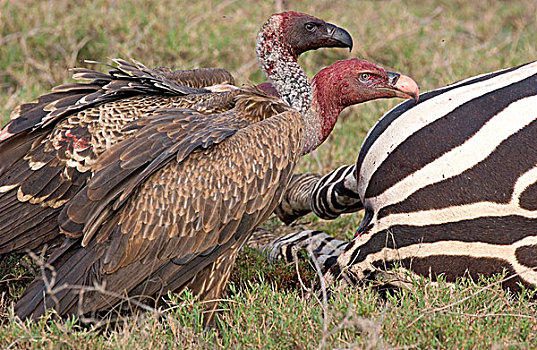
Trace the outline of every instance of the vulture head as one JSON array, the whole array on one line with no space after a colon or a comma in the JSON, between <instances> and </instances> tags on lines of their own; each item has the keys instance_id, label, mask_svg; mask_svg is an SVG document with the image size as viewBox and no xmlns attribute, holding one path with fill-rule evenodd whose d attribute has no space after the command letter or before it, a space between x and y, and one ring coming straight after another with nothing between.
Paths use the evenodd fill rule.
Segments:
<instances>
[{"instance_id":1,"label":"vulture head","mask_svg":"<svg viewBox=\"0 0 537 350\"><path fill-rule=\"evenodd\" d=\"M354 58L339 61L323 69L316 74L311 83L313 93L313 97L306 117L314 122L307 123L311 128L304 153L310 152L324 141L333 129L340 113L346 107L376 99L397 97L418 100L419 92L416 82L409 77L398 73L388 72L383 68L368 61ZM256 86L269 95L279 97L278 92L271 83L265 82Z\"/></svg>"},{"instance_id":2,"label":"vulture head","mask_svg":"<svg viewBox=\"0 0 537 350\"><path fill-rule=\"evenodd\" d=\"M383 68L368 61L354 58L339 61L329 66L324 68L316 74L312 81L312 85L314 90L314 100L321 106L333 107L337 108L338 113L344 108L356 104L380 98L387 98L398 97L418 100L419 90L415 81L404 75L387 71Z\"/></svg>"},{"instance_id":3,"label":"vulture head","mask_svg":"<svg viewBox=\"0 0 537 350\"><path fill-rule=\"evenodd\" d=\"M348 48L352 51L353 42L349 33L344 29L310 15L298 12L290 11L275 15L270 20L280 21L280 30L283 35L282 39L296 59L304 52L325 47L327 48L332 47Z\"/></svg>"},{"instance_id":4,"label":"vulture head","mask_svg":"<svg viewBox=\"0 0 537 350\"><path fill-rule=\"evenodd\" d=\"M339 61L323 69L315 75L312 81L313 92L312 107L313 113L319 116L321 127L320 143L326 139L332 130L342 110L349 106L381 98L390 98L397 97L418 100L419 92L418 86L414 80L407 76L398 73L388 72L381 67L365 60L353 58Z\"/></svg>"},{"instance_id":5,"label":"vulture head","mask_svg":"<svg viewBox=\"0 0 537 350\"><path fill-rule=\"evenodd\" d=\"M300 67L297 62L299 55L307 51L325 47L345 47L352 48L352 39L348 32L343 29L307 14L291 11L272 15L265 23L259 32L256 47L257 57L261 68L277 90L282 100L302 113L311 105L312 92L307 77Z\"/></svg>"},{"instance_id":6,"label":"vulture head","mask_svg":"<svg viewBox=\"0 0 537 350\"><path fill-rule=\"evenodd\" d=\"M274 53L274 55L290 55L295 61L304 52L321 48L338 47L352 49L353 43L352 38L346 30L337 26L310 15L293 11L288 11L272 15L265 23L259 32L257 50L259 55Z\"/></svg>"}]
</instances>

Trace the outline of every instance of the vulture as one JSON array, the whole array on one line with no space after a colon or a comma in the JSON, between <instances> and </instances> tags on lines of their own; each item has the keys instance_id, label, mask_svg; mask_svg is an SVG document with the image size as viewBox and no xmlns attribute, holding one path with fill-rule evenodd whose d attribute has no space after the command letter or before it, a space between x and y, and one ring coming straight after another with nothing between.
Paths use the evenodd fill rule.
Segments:
<instances>
[{"instance_id":1,"label":"vulture","mask_svg":"<svg viewBox=\"0 0 537 350\"><path fill-rule=\"evenodd\" d=\"M107 74L87 69L76 69L73 77L89 82L62 85L31 103L23 104L13 111L10 122L0 132L0 254L30 250L39 251L46 244L62 238L58 225L58 213L86 184L93 174L92 167L103 152L133 134L136 129L123 129L127 124L163 108L185 108L207 115L228 111L235 106L240 90L231 86L234 82L233 76L224 69L212 68L176 71L165 68L149 69L137 62L130 63L122 60L114 60L116 66ZM291 11L272 15L259 32L257 50L261 66L287 102L296 103L300 84L307 84L307 78L298 65L297 60L301 53L323 47L352 47L352 39L345 30L306 14ZM304 96L304 106L309 104L310 96Z\"/></svg>"},{"instance_id":2,"label":"vulture","mask_svg":"<svg viewBox=\"0 0 537 350\"><path fill-rule=\"evenodd\" d=\"M52 269L33 282L16 305L16 313L20 318L41 316L47 307L54 307L58 315L77 314L107 310L121 301L121 295L131 298L156 297L168 291L179 291L188 286L201 300L210 304L220 297L238 252L253 230L268 217L278 204L287 186L298 158L316 148L330 133L340 112L347 106L382 97L416 98L417 86L413 80L405 76L389 72L364 60L350 59L337 62L319 72L297 97L312 96L309 106L302 113L280 99L264 93L267 87L241 89L232 109L218 114L204 115L189 109L163 109L129 124L123 129L136 131L132 136L111 147L101 155L92 169L95 174L78 194L64 206L59 216L61 230L70 237L52 255L47 263ZM83 288L102 284L109 293L94 291L80 292Z\"/></svg>"},{"instance_id":3,"label":"vulture","mask_svg":"<svg viewBox=\"0 0 537 350\"><path fill-rule=\"evenodd\" d=\"M109 309L115 298L88 292L93 301L79 299L77 292L64 286L90 286L102 282L108 284L107 289L120 293L154 295L148 288L160 277L166 285L158 291L178 290L188 285L202 300L217 299L226 281L237 251L253 228L265 219L275 207L299 156L307 151L304 145L305 113L311 103L312 94L308 79L296 61L301 53L323 47L352 47L352 39L346 31L312 16L296 12L285 12L270 17L259 32L256 49L261 67L279 92L281 99L268 96L253 88L204 89L207 85L231 83L225 74L196 85L198 71L187 74L160 69L149 70L138 64L128 65L123 61L109 75L87 70L78 71L79 78L89 78L91 82L65 86L17 109L12 120L2 132L0 182L1 252L18 251L39 246L64 234L69 238L51 254L46 266L52 268L31 285L17 305L17 316L38 318L49 307L54 307L59 315L77 313L77 303L86 304L81 312ZM57 283L61 290L50 290L51 274Z\"/></svg>"}]
</instances>

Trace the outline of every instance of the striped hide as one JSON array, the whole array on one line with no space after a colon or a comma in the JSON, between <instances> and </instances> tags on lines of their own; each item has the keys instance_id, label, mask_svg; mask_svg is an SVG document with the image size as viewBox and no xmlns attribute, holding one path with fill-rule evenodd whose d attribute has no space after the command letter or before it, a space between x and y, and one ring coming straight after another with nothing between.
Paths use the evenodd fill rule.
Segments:
<instances>
[{"instance_id":1,"label":"striped hide","mask_svg":"<svg viewBox=\"0 0 537 350\"><path fill-rule=\"evenodd\" d=\"M356 165L345 165L322 177L317 174L308 173L302 174L295 174L289 184L288 188L275 212L279 219L288 225L298 218L311 212L324 219L333 219L344 213L349 213L357 211L363 208L359 195L356 191L357 186L354 169Z\"/></svg>"},{"instance_id":2,"label":"striped hide","mask_svg":"<svg viewBox=\"0 0 537 350\"><path fill-rule=\"evenodd\" d=\"M435 277L442 273L448 282L462 276L487 276L505 271L514 277L506 280L502 285L515 291L520 289L520 285L537 286L537 116L537 61L517 67L473 77L421 95L419 104L408 101L399 105L382 117L368 133L360 151L356 165L339 168L322 179L335 179L316 186L311 194L311 205L318 216L329 218L345 211L337 206L346 200L340 189L347 188L347 193L358 193L366 213L356 236L325 275L328 281L335 280L343 271L354 280L360 280L380 269L398 264L416 274ZM341 176L342 168L355 171ZM354 181L355 189L348 187Z\"/></svg>"},{"instance_id":3,"label":"striped hide","mask_svg":"<svg viewBox=\"0 0 537 350\"><path fill-rule=\"evenodd\" d=\"M357 211L363 208L359 195L356 191L357 185L355 173L355 165L346 165L340 167L328 174L322 177L316 184L313 190L313 194L310 199L311 210L318 216L324 219L333 219L344 213L349 213Z\"/></svg>"},{"instance_id":4,"label":"striped hide","mask_svg":"<svg viewBox=\"0 0 537 350\"><path fill-rule=\"evenodd\" d=\"M313 230L307 230L301 232L293 233L283 236L273 241L269 244L262 248L270 262L280 261L291 262L299 258L296 253L302 249L306 251L311 259L315 259L323 272L327 270L335 261L340 254L342 254L349 242L336 239L323 231ZM254 238L258 232L254 232Z\"/></svg>"}]
</instances>

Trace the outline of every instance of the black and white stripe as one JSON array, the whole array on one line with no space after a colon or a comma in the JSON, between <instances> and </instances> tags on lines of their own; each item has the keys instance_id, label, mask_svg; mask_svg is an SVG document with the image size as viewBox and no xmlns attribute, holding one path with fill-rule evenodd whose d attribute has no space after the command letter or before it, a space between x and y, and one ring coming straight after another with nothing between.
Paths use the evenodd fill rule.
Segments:
<instances>
[{"instance_id":1,"label":"black and white stripe","mask_svg":"<svg viewBox=\"0 0 537 350\"><path fill-rule=\"evenodd\" d=\"M400 104L381 118L369 132L359 153L354 175L358 180L351 192L358 193L365 210L365 215L355 238L325 276L331 281L343 271L350 271L354 278L361 279L380 268L398 262L412 272L433 277L442 273L448 281L463 275L489 275L505 271L517 275L504 285L518 290L517 282L537 287L537 117L537 61L522 66L470 78L449 86L423 94L416 106L410 101ZM333 181L327 181L322 185L325 190L312 193L316 213L323 217L334 217L339 209L333 204L325 206L316 203L334 203L333 198L338 198L338 203L344 202L344 198L333 193L336 188L344 187L347 178L336 175L342 167L331 174Z\"/></svg>"},{"instance_id":2,"label":"black and white stripe","mask_svg":"<svg viewBox=\"0 0 537 350\"><path fill-rule=\"evenodd\" d=\"M292 233L279 238L275 240L263 248L270 262L280 261L291 262L299 258L296 253L300 250L304 250L308 253L309 257L317 261L323 272L327 271L329 267L333 265L340 254L342 254L349 242L336 239L323 231L313 230L307 230L300 232Z\"/></svg>"},{"instance_id":3,"label":"black and white stripe","mask_svg":"<svg viewBox=\"0 0 537 350\"><path fill-rule=\"evenodd\" d=\"M328 275L336 275L344 268L349 268L357 278L362 278L381 264L397 261L414 272L427 275L444 273L448 280L466 273L471 275L500 273L504 269L519 276L510 280L508 285L514 289L516 281L529 285L537 285L537 216L535 190L537 179L537 147L535 141L537 130L537 63L530 64L465 80L454 85L425 94L418 105L402 104L379 121L366 138L357 162L358 190L366 211L366 218L356 237Z\"/></svg>"},{"instance_id":4,"label":"black and white stripe","mask_svg":"<svg viewBox=\"0 0 537 350\"><path fill-rule=\"evenodd\" d=\"M349 213L357 211L363 208L359 195L356 191L357 186L355 172L355 165L346 165L337 169L322 177L316 174L294 174L284 195L275 213L284 223L289 224L298 218L311 212L324 219L333 219L344 213Z\"/></svg>"},{"instance_id":5,"label":"black and white stripe","mask_svg":"<svg viewBox=\"0 0 537 350\"><path fill-rule=\"evenodd\" d=\"M292 177L278 207L276 208L275 213L284 223L289 224L298 218L311 212L310 195L318 181L319 181L320 175L314 174L294 174Z\"/></svg>"},{"instance_id":6,"label":"black and white stripe","mask_svg":"<svg viewBox=\"0 0 537 350\"><path fill-rule=\"evenodd\" d=\"M357 187L355 172L355 165L344 165L324 176L318 181L313 190L310 200L311 209L316 215L324 219L333 219L344 213L348 213L357 211L363 208L359 195L356 191Z\"/></svg>"}]
</instances>

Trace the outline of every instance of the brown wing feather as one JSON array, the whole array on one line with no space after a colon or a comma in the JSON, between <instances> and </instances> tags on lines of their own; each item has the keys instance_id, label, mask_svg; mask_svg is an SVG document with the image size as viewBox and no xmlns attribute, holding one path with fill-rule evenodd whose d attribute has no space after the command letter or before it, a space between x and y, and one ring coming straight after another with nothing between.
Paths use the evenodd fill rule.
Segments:
<instances>
[{"instance_id":1,"label":"brown wing feather","mask_svg":"<svg viewBox=\"0 0 537 350\"><path fill-rule=\"evenodd\" d=\"M197 148L207 148L214 144L222 141L250 123L250 120L235 118L230 112L219 115L212 115L206 116L191 111L181 110L165 110L154 115L135 122L129 129L140 128L135 136L118 144L103 155L93 169L96 173L88 185L86 190L77 196L62 213L60 220L63 230L71 236L79 236L83 232L73 232L71 227L78 227L72 223L86 224L85 243L94 232L86 230L99 215L94 208L98 206L104 208L103 201L107 204L116 199L115 195L121 193L121 197L115 205L116 208L128 197L136 186L173 158L179 163ZM121 191L113 190L121 183ZM82 225L78 225L80 231Z\"/></svg>"},{"instance_id":2,"label":"brown wing feather","mask_svg":"<svg viewBox=\"0 0 537 350\"><path fill-rule=\"evenodd\" d=\"M175 81L180 84L195 88L202 88L218 84L226 84L235 85L234 77L227 70L220 68L203 68L187 70L179 70L173 71L165 67L158 67L153 70L158 71L169 79Z\"/></svg>"},{"instance_id":3,"label":"brown wing feather","mask_svg":"<svg viewBox=\"0 0 537 350\"><path fill-rule=\"evenodd\" d=\"M120 59L111 60L118 66L109 66L113 69L107 74L87 69L74 69L73 78L77 80L93 80L88 83L65 84L55 87L52 93L41 96L37 101L21 105L13 111L10 117L11 121L6 125L0 134L0 141L22 132L53 124L65 116L108 102L117 101L137 95L153 95L176 96L195 95L208 93L208 91L183 85L157 70L152 70L137 62L131 63ZM175 75L180 75L178 70Z\"/></svg>"},{"instance_id":4,"label":"brown wing feather","mask_svg":"<svg viewBox=\"0 0 537 350\"><path fill-rule=\"evenodd\" d=\"M215 143L219 143L239 129L290 108L281 104L278 100L264 95L256 90L246 90L242 92L213 95L236 99L234 111L206 116L194 112L174 109L161 110L153 115L139 120L124 128L123 131L136 132L136 136L111 147L109 151L101 155L98 163L93 166L94 177L80 197L87 196L91 201L81 200L73 201L67 209L63 211L64 216L59 220L64 222L63 227L64 232L74 237L81 235L81 224L86 222L90 227L99 214L95 210L90 208L92 201L99 204L103 208L103 198L107 195L107 202L117 199L113 193L120 193L119 189L113 190L119 183L124 182L121 189L122 195L114 204L116 209L128 197L136 186L173 157L179 162L197 148L206 148ZM85 237L90 237L94 233L88 233ZM92 216L87 216L90 211Z\"/></svg>"},{"instance_id":5,"label":"brown wing feather","mask_svg":"<svg viewBox=\"0 0 537 350\"><path fill-rule=\"evenodd\" d=\"M157 108L191 108L202 113L219 113L234 107L237 92L219 93L206 93L181 96L182 92L202 91L189 89L182 90L181 85L167 78L162 74L146 68L139 64L131 65L123 61L117 61L118 68L106 74L85 69L78 70L74 76L83 79L95 79L89 84L71 84L58 87L54 93L39 97L38 102L21 106L13 113L15 118L1 133L8 138L0 142L0 200L10 191L18 191L19 203L12 203L13 207L25 215L18 219L23 221L43 217L39 212L46 211L47 207L59 208L70 200L91 175L89 170L102 152L134 133L136 129L124 128L129 122L152 114ZM36 230L31 240L23 236L32 235L32 230L22 231L0 228L0 253L9 252L2 247L10 247L16 250L33 249L45 243ZM0 212L0 221L7 220L5 212ZM15 240L22 244L18 247L12 246ZM38 126L42 129L30 131ZM124 98L135 93L139 95ZM31 246L24 242L33 242ZM196 74L189 72L190 77Z\"/></svg>"},{"instance_id":6,"label":"brown wing feather","mask_svg":"<svg viewBox=\"0 0 537 350\"><path fill-rule=\"evenodd\" d=\"M280 200L301 150L302 118L298 112L288 111L242 129L210 148L192 153L180 163L175 156L137 187L133 193L117 211L101 224L98 235L88 242L88 246L69 253L69 270L64 269L55 277L58 284L66 283L91 285L95 282L105 282L109 291L118 293L147 290L143 284L152 276L167 278L173 276L165 289L178 290L193 281L197 291L204 292L204 284L194 279L199 272L213 271L210 267L223 254L234 255L254 228L267 218ZM38 297L43 294L38 284L34 284L17 305L17 314L25 316L42 313L43 301ZM84 303L85 312L108 307L116 299L100 295L92 297L87 294ZM61 314L76 312L77 294L65 292L59 298L60 307L56 310ZM257 179L271 179L267 185L259 187ZM225 280L227 271L215 271ZM211 219L213 211L220 211L217 219ZM206 212L210 212L209 219L204 220ZM210 285L216 281L207 281L206 285ZM101 236L103 230L109 232Z\"/></svg>"},{"instance_id":7,"label":"brown wing feather","mask_svg":"<svg viewBox=\"0 0 537 350\"><path fill-rule=\"evenodd\" d=\"M138 187L136 192L133 196L118 213L121 222L126 222L130 215L144 213L137 217L141 221L131 221L137 225L121 225L121 234L128 234L130 238L125 251L115 253L123 256L116 266L112 264L104 267L106 272L110 272L143 258L144 246L149 245L156 239L154 230L145 231L144 227L182 225L186 228L172 237L169 230L165 230L170 240L166 245L166 249L169 253L159 259L181 258L191 254L199 254L215 245L223 245L239 232L248 232L268 216L279 199L277 193L284 185L297 159L299 147L297 135L273 135L287 115L279 117L279 121L268 120L239 131L224 142L216 145L206 151L192 154L183 162L178 162L175 158ZM228 198L226 209L227 215L224 219L203 221L205 211L212 212L215 207L219 206ZM268 177L271 173L272 183L262 192L254 178ZM183 247L184 240L196 237L196 244L185 251ZM254 174L252 164L261 164ZM265 137L277 145L266 145ZM273 157L271 162L266 155L270 153ZM226 225L231 225L232 230L226 230ZM256 145L251 139L260 140Z\"/></svg>"}]
</instances>

